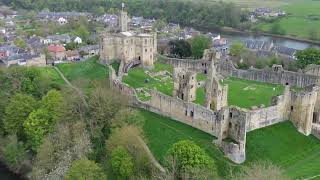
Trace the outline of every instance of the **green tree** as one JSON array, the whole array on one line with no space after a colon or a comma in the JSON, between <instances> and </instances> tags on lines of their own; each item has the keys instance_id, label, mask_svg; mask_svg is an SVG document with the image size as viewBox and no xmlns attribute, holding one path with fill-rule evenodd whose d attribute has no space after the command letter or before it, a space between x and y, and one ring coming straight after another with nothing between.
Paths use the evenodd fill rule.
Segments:
<instances>
[{"instance_id":1,"label":"green tree","mask_svg":"<svg viewBox=\"0 0 320 180\"><path fill-rule=\"evenodd\" d=\"M1 142L0 151L0 157L2 157L7 165L11 168L14 169L20 169L21 166L22 168L23 161L26 160L27 156L26 154L26 150L23 143L18 141L17 136L13 135L11 135L7 137Z\"/></svg>"},{"instance_id":2,"label":"green tree","mask_svg":"<svg viewBox=\"0 0 320 180\"><path fill-rule=\"evenodd\" d=\"M233 43L230 48L230 52L229 53L230 55L239 57L243 52L245 50L245 46L241 43Z\"/></svg>"},{"instance_id":3,"label":"green tree","mask_svg":"<svg viewBox=\"0 0 320 180\"><path fill-rule=\"evenodd\" d=\"M26 44L24 40L20 38L16 38L14 41L14 44L19 47L24 49L25 47L26 49Z\"/></svg>"},{"instance_id":4,"label":"green tree","mask_svg":"<svg viewBox=\"0 0 320 180\"><path fill-rule=\"evenodd\" d=\"M169 42L170 54L173 55L178 56L176 57L183 58L190 57L192 55L191 46L187 41L183 40L173 40Z\"/></svg>"},{"instance_id":5,"label":"green tree","mask_svg":"<svg viewBox=\"0 0 320 180\"><path fill-rule=\"evenodd\" d=\"M167 153L167 157L171 157L172 158L176 161L178 170L181 171L187 170L190 168L204 168L213 167L213 159L212 159L205 153L206 152L193 142L188 140L183 140L176 143L169 149Z\"/></svg>"},{"instance_id":6,"label":"green tree","mask_svg":"<svg viewBox=\"0 0 320 180\"><path fill-rule=\"evenodd\" d=\"M99 165L94 162L87 159L81 159L73 162L71 167L68 171L65 177L66 180L106 180L106 175L103 171L103 170Z\"/></svg>"},{"instance_id":7,"label":"green tree","mask_svg":"<svg viewBox=\"0 0 320 180\"><path fill-rule=\"evenodd\" d=\"M125 126L133 126L142 128L144 124L144 118L137 110L130 108L124 108L119 111L112 120L112 127L115 128L121 128Z\"/></svg>"},{"instance_id":8,"label":"green tree","mask_svg":"<svg viewBox=\"0 0 320 180\"><path fill-rule=\"evenodd\" d=\"M100 16L104 14L105 12L105 11L104 7L100 6L96 8L95 13Z\"/></svg>"},{"instance_id":9,"label":"green tree","mask_svg":"<svg viewBox=\"0 0 320 180\"><path fill-rule=\"evenodd\" d=\"M112 168L114 173L123 178L127 178L133 175L134 164L133 163L131 155L128 153L126 149L121 146L120 146L113 150L111 157L111 162Z\"/></svg>"},{"instance_id":10,"label":"green tree","mask_svg":"<svg viewBox=\"0 0 320 180\"><path fill-rule=\"evenodd\" d=\"M276 23L272 25L270 31L270 32L274 34L285 35L286 34L285 29L283 29L279 23Z\"/></svg>"},{"instance_id":11,"label":"green tree","mask_svg":"<svg viewBox=\"0 0 320 180\"><path fill-rule=\"evenodd\" d=\"M40 109L36 110L31 113L28 118L24 123L24 130L27 136L28 142L32 149L32 150L37 151L38 147L41 145L44 138L50 131L52 128L50 124L50 114L46 109Z\"/></svg>"},{"instance_id":12,"label":"green tree","mask_svg":"<svg viewBox=\"0 0 320 180\"><path fill-rule=\"evenodd\" d=\"M199 35L194 37L193 37L190 42L191 46L192 56L195 58L202 58L204 51L204 50L209 48L212 42L211 39L203 35Z\"/></svg>"},{"instance_id":13,"label":"green tree","mask_svg":"<svg viewBox=\"0 0 320 180\"><path fill-rule=\"evenodd\" d=\"M313 48L308 48L304 50L302 50L297 52L295 56L296 56L297 60L297 66L300 68L305 68L307 65L312 64L320 64L320 50Z\"/></svg>"},{"instance_id":14,"label":"green tree","mask_svg":"<svg viewBox=\"0 0 320 180\"><path fill-rule=\"evenodd\" d=\"M64 107L64 102L62 94L59 91L55 90L50 90L42 99L41 103L41 107L51 114L49 114L49 122L52 126L53 125L61 118L64 111L65 105Z\"/></svg>"},{"instance_id":15,"label":"green tree","mask_svg":"<svg viewBox=\"0 0 320 180\"><path fill-rule=\"evenodd\" d=\"M19 138L22 138L23 130L23 125L26 120L31 112L36 109L37 105L37 103L35 99L31 96L26 95L18 93L11 98L9 103L5 109L5 115L3 123L4 123L4 127L7 133L11 134L15 134L19 135Z\"/></svg>"},{"instance_id":16,"label":"green tree","mask_svg":"<svg viewBox=\"0 0 320 180\"><path fill-rule=\"evenodd\" d=\"M55 127L54 131L44 139L42 143L37 152L32 171L32 179L59 179L66 174L66 170L70 168L72 161L80 158L84 158L91 150L91 144L89 135L86 129L86 124L82 121L70 121L66 120L64 121L60 121Z\"/></svg>"}]
</instances>

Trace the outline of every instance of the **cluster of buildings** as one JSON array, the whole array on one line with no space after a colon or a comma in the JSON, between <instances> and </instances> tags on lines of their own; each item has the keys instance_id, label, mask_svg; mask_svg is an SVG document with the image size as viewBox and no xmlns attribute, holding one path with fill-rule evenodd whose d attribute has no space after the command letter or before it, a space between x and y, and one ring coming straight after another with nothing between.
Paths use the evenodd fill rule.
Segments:
<instances>
[{"instance_id":1,"label":"cluster of buildings","mask_svg":"<svg viewBox=\"0 0 320 180\"><path fill-rule=\"evenodd\" d=\"M55 12L43 11L39 13L38 12L37 18L42 21L52 21L56 22L61 25L67 24L69 20L78 20L82 17L92 18L92 14L83 12L73 12L75 11L69 12Z\"/></svg>"},{"instance_id":2,"label":"cluster of buildings","mask_svg":"<svg viewBox=\"0 0 320 180\"><path fill-rule=\"evenodd\" d=\"M0 66L8 66L19 65L24 66L44 66L49 63L53 62L70 61L74 61L94 56L99 54L99 45L86 45L80 37L76 36L71 36L67 34L56 34L44 36L42 37L34 35L31 37L17 34L17 30L19 27L20 19L14 17L19 14L5 16L7 17L0 16L0 17L5 23L3 27L0 27ZM66 19L65 24L71 19L78 19L83 16L90 17L91 15L87 13L69 12L40 12L37 17L39 21L56 21L60 24L62 24L61 18ZM77 49L71 50L66 50L66 45L69 43L76 44ZM17 40L18 39L23 42L23 46L18 47Z\"/></svg>"},{"instance_id":3,"label":"cluster of buildings","mask_svg":"<svg viewBox=\"0 0 320 180\"><path fill-rule=\"evenodd\" d=\"M261 41L251 40L247 40L243 42L246 48L255 52L256 52L256 55L260 57L271 56L283 56L290 59L296 59L295 55L298 50L296 49L290 48L283 46L278 46L276 45L272 42Z\"/></svg>"},{"instance_id":4,"label":"cluster of buildings","mask_svg":"<svg viewBox=\"0 0 320 180\"><path fill-rule=\"evenodd\" d=\"M261 8L256 8L253 12L249 13L249 20L254 23L258 21L258 18L276 18L283 17L287 15L285 11L279 10L274 10L270 8L264 7L259 7Z\"/></svg>"}]
</instances>

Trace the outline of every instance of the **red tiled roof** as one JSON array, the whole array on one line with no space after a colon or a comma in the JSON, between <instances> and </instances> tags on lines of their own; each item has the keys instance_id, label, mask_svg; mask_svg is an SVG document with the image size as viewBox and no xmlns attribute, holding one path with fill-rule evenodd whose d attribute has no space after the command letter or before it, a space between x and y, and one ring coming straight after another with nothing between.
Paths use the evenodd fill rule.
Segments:
<instances>
[{"instance_id":1,"label":"red tiled roof","mask_svg":"<svg viewBox=\"0 0 320 180\"><path fill-rule=\"evenodd\" d=\"M49 45L48 47L48 51L51 52L64 52L65 50L65 48L63 46L59 45Z\"/></svg>"}]
</instances>

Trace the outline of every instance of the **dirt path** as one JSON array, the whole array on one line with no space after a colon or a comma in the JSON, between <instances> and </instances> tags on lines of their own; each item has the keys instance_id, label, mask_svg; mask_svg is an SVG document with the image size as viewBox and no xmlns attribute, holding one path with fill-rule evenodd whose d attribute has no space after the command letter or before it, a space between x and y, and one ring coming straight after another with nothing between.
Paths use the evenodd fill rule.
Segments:
<instances>
[{"instance_id":1,"label":"dirt path","mask_svg":"<svg viewBox=\"0 0 320 180\"><path fill-rule=\"evenodd\" d=\"M88 103L87 105L86 97L81 90L71 84L70 82L59 69L59 67L58 69L55 65L54 68L65 82L66 84L77 92L81 98L85 106L88 108Z\"/></svg>"},{"instance_id":2,"label":"dirt path","mask_svg":"<svg viewBox=\"0 0 320 180\"><path fill-rule=\"evenodd\" d=\"M151 161L153 165L163 173L165 172L165 170L155 158L150 150L147 145L141 137L137 136L137 138L143 147L147 154L147 155Z\"/></svg>"}]
</instances>

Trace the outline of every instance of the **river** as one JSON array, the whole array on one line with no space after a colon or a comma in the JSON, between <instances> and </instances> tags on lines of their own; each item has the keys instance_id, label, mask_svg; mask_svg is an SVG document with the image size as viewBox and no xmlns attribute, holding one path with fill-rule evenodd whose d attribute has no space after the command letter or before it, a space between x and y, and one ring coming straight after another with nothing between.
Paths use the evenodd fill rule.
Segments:
<instances>
[{"instance_id":1,"label":"river","mask_svg":"<svg viewBox=\"0 0 320 180\"><path fill-rule=\"evenodd\" d=\"M24 179L16 175L7 169L6 166L4 166L0 161L0 180L22 180Z\"/></svg>"},{"instance_id":2,"label":"river","mask_svg":"<svg viewBox=\"0 0 320 180\"><path fill-rule=\"evenodd\" d=\"M295 49L300 50L311 47L320 48L320 46L305 42L294 40L282 38L274 37L263 35L244 34L240 33L228 32L212 32L212 33L216 34L220 34L223 38L229 39L227 40L232 43L233 42L240 41L253 40L258 41L273 42L275 46L281 46Z\"/></svg>"}]
</instances>

